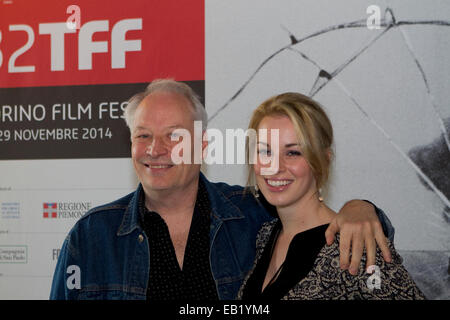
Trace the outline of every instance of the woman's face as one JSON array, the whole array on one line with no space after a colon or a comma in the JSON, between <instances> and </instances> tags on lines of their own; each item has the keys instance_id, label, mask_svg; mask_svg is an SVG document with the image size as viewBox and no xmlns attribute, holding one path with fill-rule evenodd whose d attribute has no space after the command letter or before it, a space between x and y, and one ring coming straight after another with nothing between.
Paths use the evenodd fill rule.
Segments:
<instances>
[{"instance_id":1,"label":"woman's face","mask_svg":"<svg viewBox=\"0 0 450 320\"><path fill-rule=\"evenodd\" d=\"M313 196L316 192L316 183L311 169L307 161L302 155L301 149L299 143L293 123L287 116L266 116L261 122L258 128L258 156L254 167L256 179L259 188L269 203L277 207L285 207L297 204L306 197ZM261 134L260 129L266 129L268 134ZM276 131L273 130L278 129L278 139L276 137ZM279 163L274 165L274 161ZM276 144L278 140L278 149ZM275 169L267 169L271 167Z\"/></svg>"}]
</instances>

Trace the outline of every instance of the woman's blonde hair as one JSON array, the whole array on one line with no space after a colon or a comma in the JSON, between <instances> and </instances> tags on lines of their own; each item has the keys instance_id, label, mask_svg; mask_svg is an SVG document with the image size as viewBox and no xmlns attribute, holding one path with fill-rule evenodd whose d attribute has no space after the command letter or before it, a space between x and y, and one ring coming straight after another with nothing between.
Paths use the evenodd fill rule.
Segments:
<instances>
[{"instance_id":1,"label":"woman's blonde hair","mask_svg":"<svg viewBox=\"0 0 450 320\"><path fill-rule=\"evenodd\" d=\"M249 129L253 129L257 131L260 124L263 119L268 116L287 116L292 122L295 128L299 142L301 151L308 163L311 169L316 182L317 189L320 189L325 184L328 179L332 155L333 132L331 122L318 102L302 94L293 92L288 92L269 98L254 110L249 125ZM253 165L250 164L248 181L248 185L253 185Z\"/></svg>"}]
</instances>

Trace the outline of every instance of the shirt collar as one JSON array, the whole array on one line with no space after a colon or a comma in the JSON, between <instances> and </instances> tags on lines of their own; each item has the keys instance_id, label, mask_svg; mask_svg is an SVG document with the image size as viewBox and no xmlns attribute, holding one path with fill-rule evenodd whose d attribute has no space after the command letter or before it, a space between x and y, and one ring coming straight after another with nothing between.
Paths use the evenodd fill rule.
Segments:
<instances>
[{"instance_id":1,"label":"shirt collar","mask_svg":"<svg viewBox=\"0 0 450 320\"><path fill-rule=\"evenodd\" d=\"M224 188L220 189L214 184L208 181L204 175L200 172L200 179L204 184L210 201L212 213L217 219L222 220L239 219L244 217L239 207L236 206L229 198L229 197L237 195L244 197L242 190L238 191L234 191L230 189L227 191L223 191Z\"/></svg>"},{"instance_id":2,"label":"shirt collar","mask_svg":"<svg viewBox=\"0 0 450 320\"><path fill-rule=\"evenodd\" d=\"M212 213L214 217L220 220L240 219L245 217L244 216L241 211L229 198L232 195L238 194L242 197L244 196L242 191L233 191L225 192L217 187L212 183L208 181L204 175L200 172L199 182L202 183L206 191L210 202ZM139 201L140 193L144 191L141 184L139 185L130 201L128 206L125 211L122 221L117 233L118 236L126 235L138 228L141 228L140 222Z\"/></svg>"}]
</instances>

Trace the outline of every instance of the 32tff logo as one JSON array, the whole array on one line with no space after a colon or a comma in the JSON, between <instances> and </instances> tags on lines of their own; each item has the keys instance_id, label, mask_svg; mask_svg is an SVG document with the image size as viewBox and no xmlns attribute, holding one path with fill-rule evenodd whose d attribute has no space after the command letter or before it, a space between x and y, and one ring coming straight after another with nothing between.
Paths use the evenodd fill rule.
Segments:
<instances>
[{"instance_id":1,"label":"32tff logo","mask_svg":"<svg viewBox=\"0 0 450 320\"><path fill-rule=\"evenodd\" d=\"M10 24L7 30L0 30L0 68L6 67L8 73L16 73L35 72L37 65L18 65L17 60L24 54L33 50L34 45L44 37L50 37L50 47L48 51L50 56L50 71L65 71L65 42L68 37L77 37L78 49L78 70L93 70L93 55L97 53L107 53L111 47L109 56L111 69L122 69L126 67L126 52L138 51L142 51L142 44L141 39L136 39L126 40L126 32L133 30L142 30L142 18L120 19L114 25L110 25L109 20L94 20L85 22L78 28L73 28L66 22L39 23L38 30L34 30L32 26L25 24ZM3 48L8 45L6 39L9 39L20 33L26 34L26 43L16 48L9 56L5 56ZM110 47L108 41L97 41L93 40L95 34L100 32L110 32L109 36Z\"/></svg>"}]
</instances>

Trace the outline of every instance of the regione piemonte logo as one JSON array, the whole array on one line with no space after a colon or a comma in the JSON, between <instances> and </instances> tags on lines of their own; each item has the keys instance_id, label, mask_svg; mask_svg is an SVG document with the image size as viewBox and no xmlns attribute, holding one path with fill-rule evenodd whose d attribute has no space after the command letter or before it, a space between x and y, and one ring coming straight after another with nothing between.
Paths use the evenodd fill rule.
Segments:
<instances>
[{"instance_id":1,"label":"regione piemonte logo","mask_svg":"<svg viewBox=\"0 0 450 320\"><path fill-rule=\"evenodd\" d=\"M57 218L57 203L43 203L43 218Z\"/></svg>"},{"instance_id":2,"label":"regione piemonte logo","mask_svg":"<svg viewBox=\"0 0 450 320\"><path fill-rule=\"evenodd\" d=\"M84 214L92 208L92 202L43 202L43 219L54 219L56 218L61 219L77 219L81 218Z\"/></svg>"}]
</instances>

